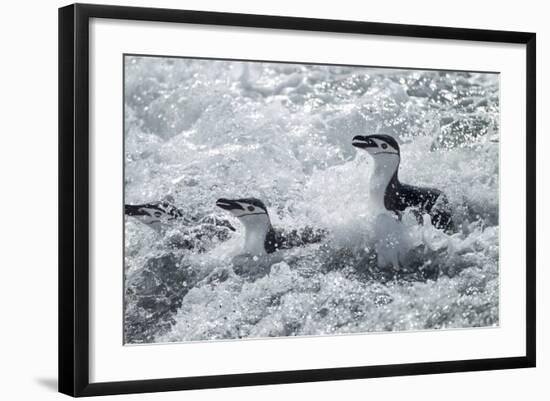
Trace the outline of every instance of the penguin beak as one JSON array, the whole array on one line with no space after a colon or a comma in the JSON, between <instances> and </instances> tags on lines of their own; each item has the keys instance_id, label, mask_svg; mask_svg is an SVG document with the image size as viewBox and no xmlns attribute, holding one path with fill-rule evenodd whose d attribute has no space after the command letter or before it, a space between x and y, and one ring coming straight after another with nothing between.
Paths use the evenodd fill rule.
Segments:
<instances>
[{"instance_id":1,"label":"penguin beak","mask_svg":"<svg viewBox=\"0 0 550 401\"><path fill-rule=\"evenodd\" d=\"M124 205L125 214L129 216L143 216L148 215L141 206L131 205Z\"/></svg>"},{"instance_id":2,"label":"penguin beak","mask_svg":"<svg viewBox=\"0 0 550 401\"><path fill-rule=\"evenodd\" d=\"M216 201L216 206L217 206L225 210L231 211L232 210L244 210L244 209L240 204L235 201L229 199L223 198L221 198Z\"/></svg>"},{"instance_id":3,"label":"penguin beak","mask_svg":"<svg viewBox=\"0 0 550 401\"><path fill-rule=\"evenodd\" d=\"M375 148L379 146L368 136L359 136L361 135L353 137L352 142L352 146L363 149L368 148Z\"/></svg>"}]
</instances>

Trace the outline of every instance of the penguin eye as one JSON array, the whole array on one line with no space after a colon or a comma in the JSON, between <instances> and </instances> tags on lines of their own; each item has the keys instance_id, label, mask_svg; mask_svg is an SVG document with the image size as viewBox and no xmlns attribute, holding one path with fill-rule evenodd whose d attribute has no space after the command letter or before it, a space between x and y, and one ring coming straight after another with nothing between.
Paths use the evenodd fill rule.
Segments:
<instances>
[{"instance_id":1,"label":"penguin eye","mask_svg":"<svg viewBox=\"0 0 550 401\"><path fill-rule=\"evenodd\" d=\"M383 149L387 149L388 145L386 143L382 143L381 146Z\"/></svg>"},{"instance_id":2,"label":"penguin eye","mask_svg":"<svg viewBox=\"0 0 550 401\"><path fill-rule=\"evenodd\" d=\"M252 212L252 210L253 212L255 208L252 206L248 206L247 209Z\"/></svg>"}]
</instances>

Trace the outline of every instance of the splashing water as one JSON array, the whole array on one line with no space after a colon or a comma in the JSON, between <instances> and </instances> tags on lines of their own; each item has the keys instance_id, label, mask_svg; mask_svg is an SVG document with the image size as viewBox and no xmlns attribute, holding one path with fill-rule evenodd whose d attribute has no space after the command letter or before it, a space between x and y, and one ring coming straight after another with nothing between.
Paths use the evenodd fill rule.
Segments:
<instances>
[{"instance_id":1,"label":"splashing water","mask_svg":"<svg viewBox=\"0 0 550 401\"><path fill-rule=\"evenodd\" d=\"M289 229L311 225L329 232L323 243L286 250L261 258L237 255L244 236L238 221L231 221L238 231L201 239L201 246L189 251L172 246L174 237L183 235L189 227L174 227L161 236L130 218L126 219L125 270L125 342L130 343L227 339L254 337L336 334L376 331L498 326L499 265L498 186L499 81L495 74L424 71L141 57L125 58L125 202L142 203L172 195L178 207L196 223L204 217L229 217L214 206L217 198L258 197L267 204L273 226ZM376 209L367 192L374 162L350 145L354 134L389 133L401 142L400 178L404 183L437 188L445 192L452 207L457 233L445 233L434 228L427 215L419 226L412 211L405 211L401 219Z\"/></svg>"}]
</instances>

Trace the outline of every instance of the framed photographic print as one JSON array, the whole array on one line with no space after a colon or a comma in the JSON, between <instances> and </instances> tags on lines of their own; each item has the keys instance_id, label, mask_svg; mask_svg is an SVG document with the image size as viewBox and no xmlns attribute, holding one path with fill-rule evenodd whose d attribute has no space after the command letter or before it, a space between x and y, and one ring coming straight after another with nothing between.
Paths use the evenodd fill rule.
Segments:
<instances>
[{"instance_id":1,"label":"framed photographic print","mask_svg":"<svg viewBox=\"0 0 550 401\"><path fill-rule=\"evenodd\" d=\"M59 391L74 396L177 390L528 367L535 366L535 33L527 33L239 14L77 4L59 9Z\"/></svg>"}]
</instances>

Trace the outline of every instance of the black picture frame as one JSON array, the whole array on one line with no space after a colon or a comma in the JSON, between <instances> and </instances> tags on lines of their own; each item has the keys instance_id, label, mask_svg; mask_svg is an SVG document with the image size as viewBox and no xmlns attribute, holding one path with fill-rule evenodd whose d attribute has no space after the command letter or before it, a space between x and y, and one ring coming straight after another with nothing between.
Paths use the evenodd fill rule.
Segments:
<instances>
[{"instance_id":1,"label":"black picture frame","mask_svg":"<svg viewBox=\"0 0 550 401\"><path fill-rule=\"evenodd\" d=\"M535 161L536 81L536 37L534 33L424 26L242 14L82 4L74 4L59 9L59 292L59 391L72 396L87 396L243 386L426 374L534 367L536 362L536 290L535 286L536 274L536 202ZM527 146L526 283L526 351L524 356L517 357L387 365L238 374L95 383L89 382L89 193L89 102L89 23L91 18L169 22L212 25L394 36L524 44L526 48L526 120Z\"/></svg>"}]
</instances>

